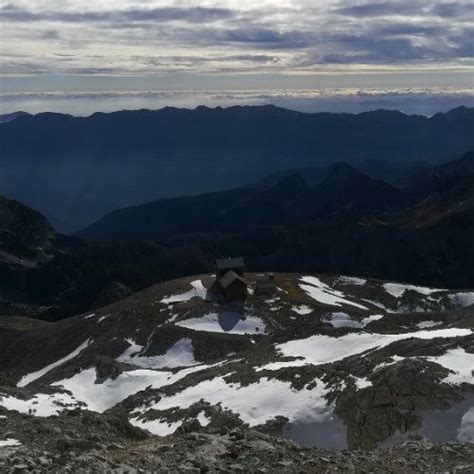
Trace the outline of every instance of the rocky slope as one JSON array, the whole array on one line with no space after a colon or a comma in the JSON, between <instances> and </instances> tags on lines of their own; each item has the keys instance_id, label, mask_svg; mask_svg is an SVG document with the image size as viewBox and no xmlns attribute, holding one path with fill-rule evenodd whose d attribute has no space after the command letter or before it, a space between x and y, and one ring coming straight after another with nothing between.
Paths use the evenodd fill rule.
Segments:
<instances>
[{"instance_id":1,"label":"rocky slope","mask_svg":"<svg viewBox=\"0 0 474 474\"><path fill-rule=\"evenodd\" d=\"M9 322L8 331L0 329L0 439L6 444L19 443L19 463L33 449L54 453L62 451L100 449L117 442L125 448L103 458L118 465L126 461L125 450L137 453L137 465L151 466L150 455L142 443L152 443L157 452L171 450L163 459L163 470L172 457L185 464L195 462L172 454L174 443L191 443L194 458L204 455L203 446L216 446L216 466L230 467L231 461L250 469L251 451L268 442L273 449L280 449L276 436L291 440L303 447L323 449L380 449L390 458L390 447L414 438L424 438L433 443L462 443L451 449L453 463L472 465L472 443L474 439L474 291L451 291L333 275L275 274L275 294L262 297L250 293L244 305L208 301L206 296L209 274L161 283L113 305L53 324L28 326L22 319ZM288 471L304 461L320 463L325 455L314 449L308 451L282 444L289 457L273 461L289 462ZM57 447L51 434L35 436L27 427L54 432L54 426L64 423L70 445ZM352 463L356 471L363 461L355 455L331 454L330 462ZM101 425L97 439L91 441L84 429L74 429L76 424L89 423ZM238 436L245 440L234 455L231 431L244 430ZM446 449L426 444L414 450L425 459L423 453ZM151 436L151 441L141 441L135 450L130 440ZM202 433L191 438L183 435L189 431ZM160 441L152 436L169 436L170 441ZM405 462L415 462L412 452ZM374 469L381 458L374 455Z\"/></svg>"}]
</instances>

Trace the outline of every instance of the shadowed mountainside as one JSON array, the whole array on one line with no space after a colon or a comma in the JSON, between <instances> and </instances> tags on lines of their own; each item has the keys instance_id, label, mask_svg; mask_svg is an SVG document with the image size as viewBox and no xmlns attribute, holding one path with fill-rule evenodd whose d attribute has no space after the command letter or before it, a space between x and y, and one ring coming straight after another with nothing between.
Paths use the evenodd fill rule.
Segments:
<instances>
[{"instance_id":1,"label":"shadowed mountainside","mask_svg":"<svg viewBox=\"0 0 474 474\"><path fill-rule=\"evenodd\" d=\"M0 125L0 184L4 193L40 210L61 230L76 230L87 225L112 210L161 198L196 194L236 187L259 179L280 170L319 166L340 161L352 163L379 161L400 161L412 163L437 160L456 155L474 147L474 110L463 107L428 118L421 116L407 116L400 112L379 110L356 115L320 113L306 114L268 106L258 107L207 108L202 106L194 110L167 108L156 111L144 110L94 114L88 118L49 113L21 117Z\"/></svg>"}]
</instances>

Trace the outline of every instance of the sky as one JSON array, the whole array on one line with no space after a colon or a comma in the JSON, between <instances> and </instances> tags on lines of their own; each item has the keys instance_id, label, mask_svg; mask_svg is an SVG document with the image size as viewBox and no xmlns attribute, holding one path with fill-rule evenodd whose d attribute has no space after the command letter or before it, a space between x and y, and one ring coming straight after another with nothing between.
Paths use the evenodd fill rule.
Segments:
<instances>
[{"instance_id":1,"label":"sky","mask_svg":"<svg viewBox=\"0 0 474 474\"><path fill-rule=\"evenodd\" d=\"M95 107L104 110L125 107L173 105L192 106L201 101L210 105L270 102L307 110L362 110L385 105L427 114L472 100L474 61L474 2L470 0L407 0L403 1L345 0L120 0L0 0L0 112L12 111L22 106L32 111L73 109L78 114L91 113Z\"/></svg>"}]
</instances>

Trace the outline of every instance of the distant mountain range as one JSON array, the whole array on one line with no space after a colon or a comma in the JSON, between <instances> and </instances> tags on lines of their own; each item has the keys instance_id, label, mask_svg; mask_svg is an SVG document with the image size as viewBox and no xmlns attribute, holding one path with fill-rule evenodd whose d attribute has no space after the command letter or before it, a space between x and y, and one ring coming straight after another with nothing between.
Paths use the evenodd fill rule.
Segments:
<instances>
[{"instance_id":1,"label":"distant mountain range","mask_svg":"<svg viewBox=\"0 0 474 474\"><path fill-rule=\"evenodd\" d=\"M287 170L324 167L331 163L344 161L357 166L363 173L392 183L405 182L408 175L420 164L456 157L474 147L474 109L462 107L428 118L421 116L407 116L400 112L380 110L356 115L320 113L306 114L268 106L186 110L171 108L154 111L147 110L98 113L86 118L50 113L31 115L21 113L0 122L0 188L2 192L40 210L62 231L74 231L86 226L112 210L154 200L230 189L260 180L271 174Z\"/></svg>"}]
</instances>

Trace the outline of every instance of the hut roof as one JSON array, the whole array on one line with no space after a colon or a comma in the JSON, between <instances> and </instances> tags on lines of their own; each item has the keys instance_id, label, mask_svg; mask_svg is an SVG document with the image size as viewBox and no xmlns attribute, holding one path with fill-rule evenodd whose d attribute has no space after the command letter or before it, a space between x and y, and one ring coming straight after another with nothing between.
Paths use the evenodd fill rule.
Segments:
<instances>
[{"instance_id":1,"label":"hut roof","mask_svg":"<svg viewBox=\"0 0 474 474\"><path fill-rule=\"evenodd\" d=\"M248 285L248 281L247 280L236 273L231 270L225 274L219 281L223 288L227 288L228 287L237 280L240 281L246 285Z\"/></svg>"}]
</instances>

